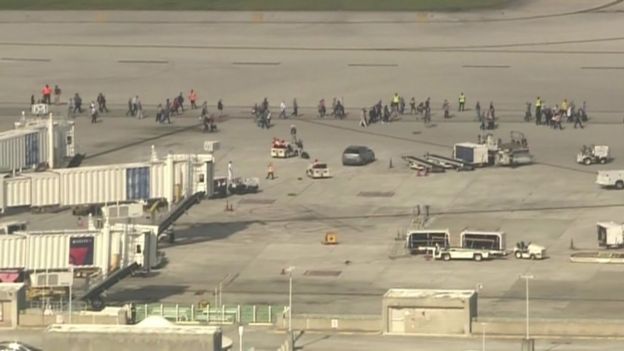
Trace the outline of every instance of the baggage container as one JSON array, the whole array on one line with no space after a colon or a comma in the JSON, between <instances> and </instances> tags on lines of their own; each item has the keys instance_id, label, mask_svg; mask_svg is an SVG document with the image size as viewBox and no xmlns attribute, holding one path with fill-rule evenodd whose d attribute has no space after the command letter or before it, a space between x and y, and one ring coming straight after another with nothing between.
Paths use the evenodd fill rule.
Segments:
<instances>
[{"instance_id":1,"label":"baggage container","mask_svg":"<svg viewBox=\"0 0 624 351\"><path fill-rule=\"evenodd\" d=\"M454 153L453 157L475 165L480 166L487 165L489 162L489 156L488 149L487 145L483 144L470 143L459 143L454 145Z\"/></svg>"}]
</instances>

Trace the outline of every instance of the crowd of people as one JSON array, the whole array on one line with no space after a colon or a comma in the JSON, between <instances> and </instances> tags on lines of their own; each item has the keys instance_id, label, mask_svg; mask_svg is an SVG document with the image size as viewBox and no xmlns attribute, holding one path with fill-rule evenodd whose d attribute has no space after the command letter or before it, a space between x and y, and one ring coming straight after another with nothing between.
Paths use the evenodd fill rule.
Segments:
<instances>
[{"instance_id":1,"label":"crowd of people","mask_svg":"<svg viewBox=\"0 0 624 351\"><path fill-rule=\"evenodd\" d=\"M171 124L171 116L178 116L185 112L185 100L184 95L181 91L180 94L170 99L166 99L164 103L158 104L156 109L155 120L158 123ZM47 83L42 89L40 99L35 99L35 94L31 95L31 105L40 104L57 105L61 104L61 88L56 84L53 89ZM106 96L100 91L95 100L90 101L88 110L91 118L91 123L97 123L98 119L102 114L110 112L107 103ZM126 116L141 119L146 117L143 108L142 102L138 95L128 98ZM208 111L208 104L205 100L201 107L201 113L199 117L202 122L204 131L209 132L213 132L217 130L215 116ZM79 93L75 93L67 102L67 118L74 118L78 115L83 113L83 100ZM198 109L197 100L197 92L193 89L191 89L188 96L191 110ZM223 102L220 98L217 104L218 114L222 117L224 107ZM54 102L52 102L52 95L54 95Z\"/></svg>"},{"instance_id":2,"label":"crowd of people","mask_svg":"<svg viewBox=\"0 0 624 351\"><path fill-rule=\"evenodd\" d=\"M573 101L563 100L560 105L555 104L553 107L548 107L540 97L537 97L535 105L535 121L536 125L544 125L556 129L563 130L562 123L564 119L568 123L574 122L574 128L584 128L583 122L587 122L588 120L586 103L584 100L581 106L578 109ZM531 120L531 107L530 103L527 103L527 112L525 115L525 120Z\"/></svg>"},{"instance_id":3,"label":"crowd of people","mask_svg":"<svg viewBox=\"0 0 624 351\"><path fill-rule=\"evenodd\" d=\"M409 114L419 117L427 125L431 123L432 111L431 99L428 97L419 103L414 96L409 101L409 113L404 96L395 93L386 104L381 99L370 107L361 109L359 125L364 128L376 123L386 124L398 119L403 115ZM550 107L538 96L533 109L530 102L526 104L525 121L535 120L536 125L542 125L561 130L563 122L574 123L574 128L583 128L588 119L585 101L578 108L573 101L565 99L560 103ZM155 116L155 122L163 124L172 124L171 117L185 113L185 95L181 92L174 97L166 99L164 103L158 104ZM208 105L205 100L200 108L197 104L198 98L197 90L191 89L187 96L190 110L201 109L200 119L206 132L213 132L217 130L215 114L208 112ZM338 119L345 119L347 114L343 98L333 97L329 112L324 98L320 99L317 106L318 118L332 117ZM497 117L493 100L484 110L480 102L476 101L474 109L481 130L496 129ZM259 128L267 129L271 127L272 115L267 97L252 107L252 115ZM31 95L31 105L36 103L52 104L52 96L54 96L54 104L59 104L61 100L61 88L56 84L53 88L47 84L41 90L42 98L35 101L35 96ZM88 105L92 123L96 123L100 114L109 112L105 95L101 93ZM144 119L143 105L138 95L129 98L126 116ZM299 105L295 97L290 108L283 99L279 104L279 120L299 116ZM76 92L68 101L68 118L83 113L82 97ZM444 99L441 108L443 119L453 118L450 100ZM467 97L462 91L457 98L457 112L466 112ZM220 98L217 103L218 117L223 115L223 103Z\"/></svg>"}]
</instances>

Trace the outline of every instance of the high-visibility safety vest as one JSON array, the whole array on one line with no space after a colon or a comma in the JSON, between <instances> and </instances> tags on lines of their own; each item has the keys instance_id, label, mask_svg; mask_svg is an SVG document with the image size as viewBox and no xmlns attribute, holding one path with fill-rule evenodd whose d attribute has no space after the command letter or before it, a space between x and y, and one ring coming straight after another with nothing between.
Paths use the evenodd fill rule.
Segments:
<instances>
[{"instance_id":1,"label":"high-visibility safety vest","mask_svg":"<svg viewBox=\"0 0 624 351\"><path fill-rule=\"evenodd\" d=\"M395 95L393 98L393 103L398 104L400 100L400 99L398 95Z\"/></svg>"},{"instance_id":2,"label":"high-visibility safety vest","mask_svg":"<svg viewBox=\"0 0 624 351\"><path fill-rule=\"evenodd\" d=\"M461 103L465 103L465 97L462 93L459 97L459 102Z\"/></svg>"},{"instance_id":3,"label":"high-visibility safety vest","mask_svg":"<svg viewBox=\"0 0 624 351\"><path fill-rule=\"evenodd\" d=\"M542 106L542 102L541 99L537 99L535 105L536 107L540 107Z\"/></svg>"}]
</instances>

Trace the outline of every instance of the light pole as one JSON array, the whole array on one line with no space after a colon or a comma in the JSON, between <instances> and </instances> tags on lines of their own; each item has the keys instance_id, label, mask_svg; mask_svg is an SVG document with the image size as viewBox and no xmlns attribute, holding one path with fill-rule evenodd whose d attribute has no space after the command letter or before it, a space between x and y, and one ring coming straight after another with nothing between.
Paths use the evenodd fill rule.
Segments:
<instances>
[{"instance_id":1,"label":"light pole","mask_svg":"<svg viewBox=\"0 0 624 351\"><path fill-rule=\"evenodd\" d=\"M525 280L526 296L526 339L528 342L530 336L529 329L529 280L534 278L535 277L531 274L524 274L519 277Z\"/></svg>"},{"instance_id":2,"label":"light pole","mask_svg":"<svg viewBox=\"0 0 624 351\"><path fill-rule=\"evenodd\" d=\"M292 274L295 268L294 266L289 266L286 270L289 276L289 298L288 319L288 331L290 335L292 332L292 301L293 295L292 297L293 287L293 281Z\"/></svg>"},{"instance_id":3,"label":"light pole","mask_svg":"<svg viewBox=\"0 0 624 351\"><path fill-rule=\"evenodd\" d=\"M282 270L282 274L288 273L289 279L289 295L288 318L288 338L291 349L294 349L294 339L292 333L292 313L293 283L293 279L292 274L295 269L294 265Z\"/></svg>"},{"instance_id":4,"label":"light pole","mask_svg":"<svg viewBox=\"0 0 624 351\"><path fill-rule=\"evenodd\" d=\"M485 323L481 323L482 331L482 351L485 351L486 349L485 329Z\"/></svg>"},{"instance_id":5,"label":"light pole","mask_svg":"<svg viewBox=\"0 0 624 351\"><path fill-rule=\"evenodd\" d=\"M71 278L69 284L69 297L68 316L68 323L71 324L72 322L72 316L73 312L72 305L72 296L73 292L72 290L73 286L74 274L74 266L70 264L70 270Z\"/></svg>"},{"instance_id":6,"label":"light pole","mask_svg":"<svg viewBox=\"0 0 624 351\"><path fill-rule=\"evenodd\" d=\"M243 336L244 328L243 326L239 326L238 328L239 336L239 351L242 351L243 349Z\"/></svg>"}]
</instances>

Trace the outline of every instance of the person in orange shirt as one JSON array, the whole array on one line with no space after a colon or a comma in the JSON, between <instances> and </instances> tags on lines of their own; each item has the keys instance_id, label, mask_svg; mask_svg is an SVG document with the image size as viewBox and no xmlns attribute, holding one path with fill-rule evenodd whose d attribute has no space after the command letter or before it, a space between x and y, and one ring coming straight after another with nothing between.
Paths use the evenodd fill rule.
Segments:
<instances>
[{"instance_id":1,"label":"person in orange shirt","mask_svg":"<svg viewBox=\"0 0 624 351\"><path fill-rule=\"evenodd\" d=\"M196 102L197 98L197 94L196 93L192 88L189 94L189 100L191 105L191 109L196 109L197 107Z\"/></svg>"}]
</instances>

